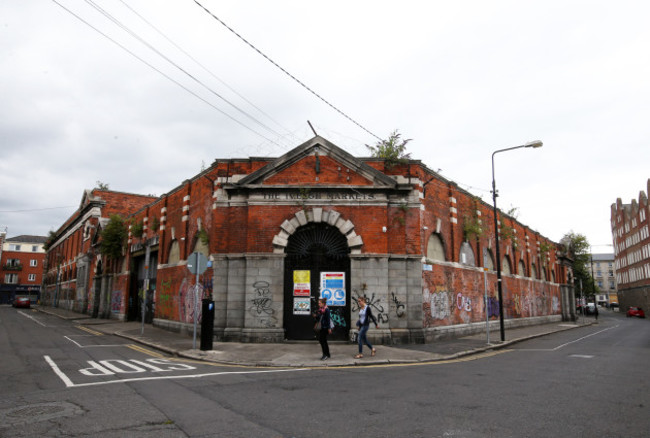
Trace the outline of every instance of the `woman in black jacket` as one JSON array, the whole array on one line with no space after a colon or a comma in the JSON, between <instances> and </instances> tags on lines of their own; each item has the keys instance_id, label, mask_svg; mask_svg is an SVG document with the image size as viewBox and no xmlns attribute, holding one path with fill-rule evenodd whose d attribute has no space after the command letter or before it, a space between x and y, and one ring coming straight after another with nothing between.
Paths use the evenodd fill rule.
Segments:
<instances>
[{"instance_id":1,"label":"woman in black jacket","mask_svg":"<svg viewBox=\"0 0 650 438\"><path fill-rule=\"evenodd\" d=\"M332 331L331 326L331 315L330 310L327 306L327 299L322 297L319 301L319 320L320 324L319 337L319 342L321 346L322 350L322 355L321 360L327 360L330 358L330 354L329 347L327 341L328 334L331 334Z\"/></svg>"}]
</instances>

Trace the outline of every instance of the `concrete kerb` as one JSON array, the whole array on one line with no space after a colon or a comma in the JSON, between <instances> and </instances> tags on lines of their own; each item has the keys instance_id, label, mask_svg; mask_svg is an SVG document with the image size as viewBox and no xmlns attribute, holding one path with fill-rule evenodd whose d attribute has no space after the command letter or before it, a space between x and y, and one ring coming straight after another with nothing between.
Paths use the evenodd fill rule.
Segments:
<instances>
[{"instance_id":1,"label":"concrete kerb","mask_svg":"<svg viewBox=\"0 0 650 438\"><path fill-rule=\"evenodd\" d=\"M174 356L188 359L233 366L260 367L285 368L335 368L355 366L366 366L433 363L458 359L487 352L506 348L517 343L559 332L592 325L597 322L593 321L583 324L557 326L553 329L505 341L450 354L444 354L428 353L429 357L417 359L394 358L366 358L366 360L359 360L351 358L339 359L324 363L314 360L298 360L302 363L278 364L268 360L231 360L212 358L210 353L205 353L200 350L181 350L120 331L111 333L117 336L147 346ZM89 317L79 316L68 316L53 312L49 312L43 309L36 310L68 320L77 320L81 321L90 319Z\"/></svg>"},{"instance_id":2,"label":"concrete kerb","mask_svg":"<svg viewBox=\"0 0 650 438\"><path fill-rule=\"evenodd\" d=\"M373 359L364 361L358 360L352 360L345 363L329 363L311 364L307 363L278 365L269 361L257 361L251 362L220 360L208 357L208 355L194 350L186 351L179 351L124 334L118 333L115 334L166 352L175 356L189 359L234 366L288 368L335 368L355 366L400 365L434 363L458 359L495 350L500 350L521 342L572 329L593 325L596 322L590 322L585 324L562 327L540 333L525 336L506 341L475 348L451 354L434 356L424 359Z\"/></svg>"}]
</instances>

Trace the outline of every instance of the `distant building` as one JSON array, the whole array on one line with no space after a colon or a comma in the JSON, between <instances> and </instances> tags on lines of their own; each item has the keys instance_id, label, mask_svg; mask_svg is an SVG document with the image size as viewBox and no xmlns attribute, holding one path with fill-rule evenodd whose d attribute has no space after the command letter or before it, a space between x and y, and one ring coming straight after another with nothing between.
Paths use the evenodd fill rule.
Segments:
<instances>
[{"instance_id":1,"label":"distant building","mask_svg":"<svg viewBox=\"0 0 650 438\"><path fill-rule=\"evenodd\" d=\"M611 223L615 253L615 267L619 304L624 309L630 306L642 307L645 311L650 308L650 230L649 219L650 213L646 192L640 191L638 201L633 199L630 204L623 204L620 198L611 207ZM650 190L650 180L648 180L646 189Z\"/></svg>"},{"instance_id":2,"label":"distant building","mask_svg":"<svg viewBox=\"0 0 650 438\"><path fill-rule=\"evenodd\" d=\"M110 316L111 292L113 286L111 276L103 276L106 266L106 260L102 260L98 243L102 229L109 221L112 215L128 216L156 199L155 197L98 189L84 191L78 210L63 224L54 233L48 243L45 277L43 283L42 303L55 307L61 307L98 316Z\"/></svg>"},{"instance_id":3,"label":"distant building","mask_svg":"<svg viewBox=\"0 0 650 438\"><path fill-rule=\"evenodd\" d=\"M590 263L587 268L593 273L595 283L598 289L595 297L597 304L607 306L612 303L618 303L617 290L615 263L615 257L613 253L606 253L602 254L592 254L593 268Z\"/></svg>"},{"instance_id":4,"label":"distant building","mask_svg":"<svg viewBox=\"0 0 650 438\"><path fill-rule=\"evenodd\" d=\"M0 268L2 272L0 279L0 304L10 303L17 296L30 296L34 302L39 299L43 274L45 255L44 244L46 240L46 236L39 236L23 235L10 238L6 238L6 232L0 232L0 241L2 249L0 253Z\"/></svg>"}]
</instances>

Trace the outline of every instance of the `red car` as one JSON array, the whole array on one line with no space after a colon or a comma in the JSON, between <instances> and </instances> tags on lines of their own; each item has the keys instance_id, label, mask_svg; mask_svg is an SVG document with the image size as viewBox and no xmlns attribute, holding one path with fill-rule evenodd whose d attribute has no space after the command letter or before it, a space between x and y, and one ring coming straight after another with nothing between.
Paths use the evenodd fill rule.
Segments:
<instances>
[{"instance_id":1,"label":"red car","mask_svg":"<svg viewBox=\"0 0 650 438\"><path fill-rule=\"evenodd\" d=\"M12 305L17 308L30 308L30 299L27 297L16 297Z\"/></svg>"},{"instance_id":2,"label":"red car","mask_svg":"<svg viewBox=\"0 0 650 438\"><path fill-rule=\"evenodd\" d=\"M635 316L641 318L645 318L645 314L642 308L638 307L629 307L627 311L627 317L631 317Z\"/></svg>"}]
</instances>

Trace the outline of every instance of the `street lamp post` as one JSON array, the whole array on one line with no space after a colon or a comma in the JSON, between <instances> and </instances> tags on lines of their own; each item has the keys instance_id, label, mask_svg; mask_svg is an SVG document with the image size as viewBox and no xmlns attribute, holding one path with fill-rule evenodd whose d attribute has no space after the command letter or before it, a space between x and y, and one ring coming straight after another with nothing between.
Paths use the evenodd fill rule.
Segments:
<instances>
[{"instance_id":1,"label":"street lamp post","mask_svg":"<svg viewBox=\"0 0 650 438\"><path fill-rule=\"evenodd\" d=\"M492 186L494 218L494 226L496 250L497 285L498 294L499 310L500 326L501 342L505 341L504 321L502 293L501 264L499 242L499 235L497 213L497 193L495 181L494 160L494 156L498 153L509 151L521 148L538 148L543 146L542 141L537 140L521 145L513 147L497 150L492 153Z\"/></svg>"}]
</instances>

